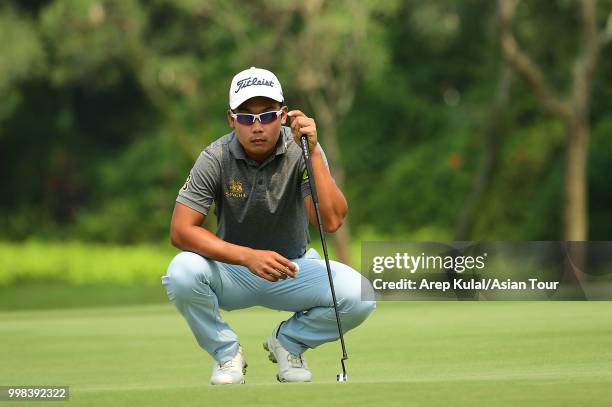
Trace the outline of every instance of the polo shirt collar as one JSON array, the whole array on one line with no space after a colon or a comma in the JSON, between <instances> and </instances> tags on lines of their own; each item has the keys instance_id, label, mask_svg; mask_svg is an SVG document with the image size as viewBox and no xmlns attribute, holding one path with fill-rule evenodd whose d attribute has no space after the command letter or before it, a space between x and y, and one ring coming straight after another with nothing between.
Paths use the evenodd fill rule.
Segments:
<instances>
[{"instance_id":1,"label":"polo shirt collar","mask_svg":"<svg viewBox=\"0 0 612 407\"><path fill-rule=\"evenodd\" d=\"M229 144L229 149L233 156L237 159L241 159L245 160L248 159L244 150L244 149L240 143L236 134L234 130L232 133L232 138Z\"/></svg>"},{"instance_id":2,"label":"polo shirt collar","mask_svg":"<svg viewBox=\"0 0 612 407\"><path fill-rule=\"evenodd\" d=\"M279 138L277 142L275 155L280 155L286 153L287 149L287 145L288 143L285 136L286 136L287 132L291 132L289 128L284 126L281 126L281 128Z\"/></svg>"}]
</instances>

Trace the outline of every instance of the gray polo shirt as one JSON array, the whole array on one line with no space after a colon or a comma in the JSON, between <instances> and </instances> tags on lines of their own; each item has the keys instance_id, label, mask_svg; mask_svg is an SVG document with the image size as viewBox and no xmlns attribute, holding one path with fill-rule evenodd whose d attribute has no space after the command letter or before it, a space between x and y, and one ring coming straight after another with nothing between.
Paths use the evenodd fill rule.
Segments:
<instances>
[{"instance_id":1,"label":"gray polo shirt","mask_svg":"<svg viewBox=\"0 0 612 407\"><path fill-rule=\"evenodd\" d=\"M227 134L206 147L198 158L191 171L184 186L180 190L176 201L206 215L213 201L216 203L215 211L218 221L217 236L228 242L257 249L273 250L290 259L301 257L310 241L308 230L308 219L303 199L311 193L305 173L305 165L300 147L293 140L290 128L283 126L274 153L260 164L248 157L234 132ZM322 155L327 167L327 163L324 153Z\"/></svg>"}]
</instances>

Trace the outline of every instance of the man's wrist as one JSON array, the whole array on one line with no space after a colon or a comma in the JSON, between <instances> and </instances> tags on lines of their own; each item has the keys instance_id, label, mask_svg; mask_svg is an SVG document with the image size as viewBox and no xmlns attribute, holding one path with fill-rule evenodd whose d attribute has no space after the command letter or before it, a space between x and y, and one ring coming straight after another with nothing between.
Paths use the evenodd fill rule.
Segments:
<instances>
[{"instance_id":1,"label":"man's wrist","mask_svg":"<svg viewBox=\"0 0 612 407\"><path fill-rule=\"evenodd\" d=\"M247 264L248 260L251 256L251 251L254 250L248 247L242 246L241 246L239 251L238 262L239 265L247 267Z\"/></svg>"},{"instance_id":2,"label":"man's wrist","mask_svg":"<svg viewBox=\"0 0 612 407\"><path fill-rule=\"evenodd\" d=\"M310 153L312 157L319 156L321 156L321 151L319 143L317 142L315 145L315 146L311 151Z\"/></svg>"}]
</instances>

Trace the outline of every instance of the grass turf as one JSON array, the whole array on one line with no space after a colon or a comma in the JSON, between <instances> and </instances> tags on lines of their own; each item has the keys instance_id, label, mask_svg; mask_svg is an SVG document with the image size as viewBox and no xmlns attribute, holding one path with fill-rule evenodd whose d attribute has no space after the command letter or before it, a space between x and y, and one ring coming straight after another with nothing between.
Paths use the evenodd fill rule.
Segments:
<instances>
[{"instance_id":1,"label":"grass turf","mask_svg":"<svg viewBox=\"0 0 612 407\"><path fill-rule=\"evenodd\" d=\"M8 286L0 286L0 311L70 308L85 308L92 307L157 303L167 303L168 299L161 285L154 286L142 285L129 285L125 286L114 284L89 284L77 286L72 286L55 282L29 282Z\"/></svg>"},{"instance_id":2,"label":"grass turf","mask_svg":"<svg viewBox=\"0 0 612 407\"><path fill-rule=\"evenodd\" d=\"M612 398L612 302L379 302L377 309L363 326L347 334L349 383L335 383L335 376L340 371L338 342L305 353L314 376L312 384L278 384L275 379L276 366L269 362L261 344L276 323L289 314L258 308L224 313L224 317L240 335L249 366L246 385L215 387L208 385L212 359L199 349L182 318L170 304L61 310L0 312L0 385L70 385L70 405L199 405L294 406L298 405L405 406L461 406L484 405L507 406L609 406Z\"/></svg>"}]
</instances>

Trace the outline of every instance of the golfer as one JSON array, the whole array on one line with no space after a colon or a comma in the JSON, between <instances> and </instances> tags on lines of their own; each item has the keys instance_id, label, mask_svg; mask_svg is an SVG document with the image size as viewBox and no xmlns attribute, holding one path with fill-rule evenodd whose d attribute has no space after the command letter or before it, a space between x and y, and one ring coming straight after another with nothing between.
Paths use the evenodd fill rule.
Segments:
<instances>
[{"instance_id":1,"label":"golfer","mask_svg":"<svg viewBox=\"0 0 612 407\"><path fill-rule=\"evenodd\" d=\"M284 101L281 85L273 72L251 67L235 75L230 85L227 121L233 130L206 147L199 156L178 195L171 223L171 242L182 251L171 262L162 280L169 298L186 320L198 343L215 360L211 380L212 384L244 384L247 364L238 336L220 316L220 309L233 310L256 306L292 312L291 318L276 325L264 345L271 361L278 363L277 379L281 382L308 382L312 376L303 354L307 350L339 338L325 263L314 249L306 250L309 243L308 223L317 224L300 144L300 135L307 135L324 230L331 234L341 227L348 210L347 201L331 176L323 150L317 141L317 128L314 120L298 110L289 111ZM372 289L366 279L346 264L330 261L343 332L360 325L375 308L375 301L362 301L362 286ZM215 235L201 226L214 200L218 226ZM290 127L284 126L290 117Z\"/></svg>"}]
</instances>

